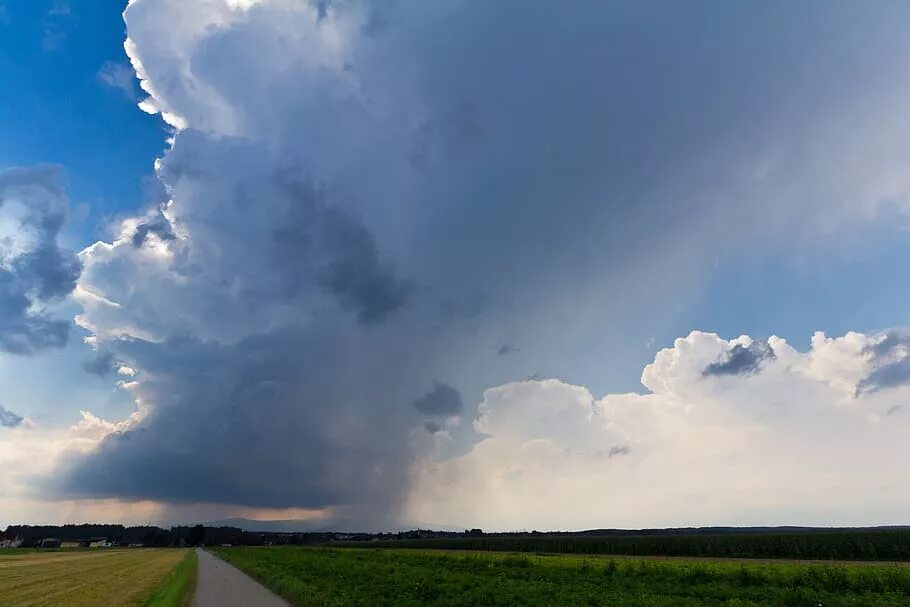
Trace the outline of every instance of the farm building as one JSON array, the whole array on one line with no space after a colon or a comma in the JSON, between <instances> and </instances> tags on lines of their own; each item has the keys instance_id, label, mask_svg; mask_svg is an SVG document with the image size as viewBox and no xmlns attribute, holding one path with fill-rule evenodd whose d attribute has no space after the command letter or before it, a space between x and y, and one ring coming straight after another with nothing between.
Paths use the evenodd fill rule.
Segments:
<instances>
[{"instance_id":1,"label":"farm building","mask_svg":"<svg viewBox=\"0 0 910 607\"><path fill-rule=\"evenodd\" d=\"M44 548L61 548L61 541L57 539L51 538L45 538L40 541L39 547Z\"/></svg>"}]
</instances>

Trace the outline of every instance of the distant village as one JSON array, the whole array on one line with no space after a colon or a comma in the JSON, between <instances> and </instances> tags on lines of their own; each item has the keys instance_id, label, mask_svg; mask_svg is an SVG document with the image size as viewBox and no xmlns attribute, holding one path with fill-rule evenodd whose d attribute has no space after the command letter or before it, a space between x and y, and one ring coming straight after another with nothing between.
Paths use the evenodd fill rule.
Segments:
<instances>
[{"instance_id":1,"label":"distant village","mask_svg":"<svg viewBox=\"0 0 910 607\"><path fill-rule=\"evenodd\" d=\"M337 542L358 542L467 537L483 537L482 529L473 529L462 532L419 530L391 533L295 532L250 532L234 527L223 526L213 527L200 525L192 526L177 526L166 529L155 526L135 526L82 524L78 525L48 526L12 525L0 534L0 548L120 548L210 546L316 545Z\"/></svg>"}]
</instances>

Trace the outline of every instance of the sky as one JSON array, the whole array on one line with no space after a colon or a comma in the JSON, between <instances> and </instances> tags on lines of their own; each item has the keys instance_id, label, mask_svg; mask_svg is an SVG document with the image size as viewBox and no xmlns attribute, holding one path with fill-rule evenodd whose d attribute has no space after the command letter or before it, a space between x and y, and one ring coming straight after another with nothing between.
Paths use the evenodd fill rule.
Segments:
<instances>
[{"instance_id":1,"label":"sky","mask_svg":"<svg viewBox=\"0 0 910 607\"><path fill-rule=\"evenodd\" d=\"M294 519L307 528L386 529L433 525L507 530L728 525L906 525L910 491L900 465L910 453L910 307L910 42L903 33L907 4L657 2L451 2L310 0L0 0L0 468L0 524L96 521L182 523L229 518Z\"/></svg>"}]
</instances>

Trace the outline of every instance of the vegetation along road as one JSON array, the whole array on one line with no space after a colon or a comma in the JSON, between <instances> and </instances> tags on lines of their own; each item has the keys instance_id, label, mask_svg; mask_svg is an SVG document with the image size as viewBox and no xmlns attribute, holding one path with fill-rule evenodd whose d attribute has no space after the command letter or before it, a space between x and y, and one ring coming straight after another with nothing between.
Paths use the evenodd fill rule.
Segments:
<instances>
[{"instance_id":1,"label":"vegetation along road","mask_svg":"<svg viewBox=\"0 0 910 607\"><path fill-rule=\"evenodd\" d=\"M196 565L188 561L192 556L191 551L178 549L143 549L121 550L87 549L52 551L7 551L0 553L0 605L22 607L66 606L71 607L102 607L180 605L180 597L192 588L174 588L192 577ZM177 597L170 600L163 595Z\"/></svg>"}]
</instances>

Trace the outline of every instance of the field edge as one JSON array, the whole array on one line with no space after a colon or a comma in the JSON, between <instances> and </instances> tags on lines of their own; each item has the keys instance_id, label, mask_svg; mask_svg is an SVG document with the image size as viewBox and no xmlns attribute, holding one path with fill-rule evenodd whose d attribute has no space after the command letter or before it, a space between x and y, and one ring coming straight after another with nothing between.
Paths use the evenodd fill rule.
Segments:
<instances>
[{"instance_id":1,"label":"field edge","mask_svg":"<svg viewBox=\"0 0 910 607\"><path fill-rule=\"evenodd\" d=\"M198 574L198 558L194 549L190 549L185 557L180 561L163 582L143 604L143 607L189 607L194 596Z\"/></svg>"}]
</instances>

